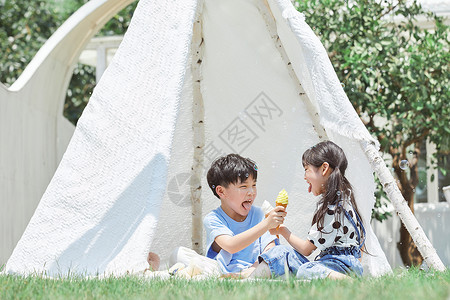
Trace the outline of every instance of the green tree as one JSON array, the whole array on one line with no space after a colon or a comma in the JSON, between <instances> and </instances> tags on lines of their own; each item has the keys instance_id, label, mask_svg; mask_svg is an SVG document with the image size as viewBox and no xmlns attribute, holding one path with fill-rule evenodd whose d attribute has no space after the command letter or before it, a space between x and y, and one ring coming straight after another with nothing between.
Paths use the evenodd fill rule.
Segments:
<instances>
[{"instance_id":1,"label":"green tree","mask_svg":"<svg viewBox=\"0 0 450 300\"><path fill-rule=\"evenodd\" d=\"M62 23L88 0L72 0L58 1L52 0L42 1L9 0L0 3L0 82L10 87L22 73L28 64L45 42L56 30ZM86 105L95 86L95 67L81 64L76 64L68 89L64 107L64 115L75 125ZM137 2L128 6L108 22L97 35L101 36L119 34L124 34L128 27Z\"/></svg>"},{"instance_id":2,"label":"green tree","mask_svg":"<svg viewBox=\"0 0 450 300\"><path fill-rule=\"evenodd\" d=\"M304 13L307 21L322 41L351 102L370 132L377 137L381 145L381 150L392 157L392 167L400 189L410 208L414 212L414 197L415 189L419 182L417 165L420 146L427 138L437 146L438 153L447 145L450 136L449 75L449 27L443 24L443 20L431 13L425 13L416 1L372 0L349 1L343 0L309 0L296 2L299 11ZM422 259L406 229L401 225L399 248L403 263L407 266L422 264ZM418 27L415 21L418 16L427 16L435 25L432 30L425 30ZM401 22L393 22L393 17L400 18Z\"/></svg>"},{"instance_id":3,"label":"green tree","mask_svg":"<svg viewBox=\"0 0 450 300\"><path fill-rule=\"evenodd\" d=\"M39 49L44 43L58 27L61 23L54 11L46 1L29 1L9 0L4 2L0 2L0 81L7 86L11 86L20 75Z\"/></svg>"}]
</instances>

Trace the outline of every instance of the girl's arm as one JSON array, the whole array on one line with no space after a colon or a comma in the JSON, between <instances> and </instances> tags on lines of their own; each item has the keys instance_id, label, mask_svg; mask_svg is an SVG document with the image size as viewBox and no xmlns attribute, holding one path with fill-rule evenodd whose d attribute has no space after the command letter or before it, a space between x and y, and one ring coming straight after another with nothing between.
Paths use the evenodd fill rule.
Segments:
<instances>
[{"instance_id":1,"label":"girl's arm","mask_svg":"<svg viewBox=\"0 0 450 300\"><path fill-rule=\"evenodd\" d=\"M278 229L277 233L282 235L294 249L295 249L300 253L305 256L309 256L317 247L309 241L308 240L304 240L298 237L291 232L286 226L282 225L281 224L279 229Z\"/></svg>"}]
</instances>

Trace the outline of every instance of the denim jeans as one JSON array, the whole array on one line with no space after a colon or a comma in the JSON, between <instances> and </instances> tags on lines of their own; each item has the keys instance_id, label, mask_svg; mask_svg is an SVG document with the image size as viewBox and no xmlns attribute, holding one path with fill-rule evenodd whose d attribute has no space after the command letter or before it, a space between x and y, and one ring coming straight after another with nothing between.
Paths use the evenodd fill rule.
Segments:
<instances>
[{"instance_id":1,"label":"denim jeans","mask_svg":"<svg viewBox=\"0 0 450 300\"><path fill-rule=\"evenodd\" d=\"M321 252L314 261L303 264L299 269L297 273L297 278L305 279L322 278L326 278L332 270L343 274L350 275L362 276L363 268L358 258L361 258L360 250L356 247L350 247L346 248L338 247L330 247Z\"/></svg>"},{"instance_id":2,"label":"denim jeans","mask_svg":"<svg viewBox=\"0 0 450 300\"><path fill-rule=\"evenodd\" d=\"M268 265L273 276L280 276L285 274L285 264L291 273L296 274L299 268L305 263L309 261L309 260L289 246L285 245L277 245L259 256L260 261L264 260Z\"/></svg>"},{"instance_id":3,"label":"denim jeans","mask_svg":"<svg viewBox=\"0 0 450 300\"><path fill-rule=\"evenodd\" d=\"M333 247L328 248L317 256L315 261L310 261L291 247L284 245L280 245L272 248L268 251L260 255L260 258L268 264L273 276L280 276L285 274L285 264L291 273L302 279L311 279L326 278L332 270L334 271L349 275L354 274L358 276L362 276L363 268L358 259L360 255L359 249L353 247L349 248Z\"/></svg>"}]
</instances>

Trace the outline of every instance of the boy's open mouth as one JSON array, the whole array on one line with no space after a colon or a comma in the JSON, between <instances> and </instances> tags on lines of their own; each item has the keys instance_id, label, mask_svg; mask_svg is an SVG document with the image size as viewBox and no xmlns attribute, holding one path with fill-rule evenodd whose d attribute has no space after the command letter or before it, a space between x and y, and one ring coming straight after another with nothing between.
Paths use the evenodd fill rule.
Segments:
<instances>
[{"instance_id":1,"label":"boy's open mouth","mask_svg":"<svg viewBox=\"0 0 450 300\"><path fill-rule=\"evenodd\" d=\"M312 189L312 184L310 183L309 182L308 193L311 193Z\"/></svg>"},{"instance_id":2,"label":"boy's open mouth","mask_svg":"<svg viewBox=\"0 0 450 300\"><path fill-rule=\"evenodd\" d=\"M252 205L252 201L250 200L246 200L248 201L244 201L242 204L243 208L246 210L250 210Z\"/></svg>"}]
</instances>

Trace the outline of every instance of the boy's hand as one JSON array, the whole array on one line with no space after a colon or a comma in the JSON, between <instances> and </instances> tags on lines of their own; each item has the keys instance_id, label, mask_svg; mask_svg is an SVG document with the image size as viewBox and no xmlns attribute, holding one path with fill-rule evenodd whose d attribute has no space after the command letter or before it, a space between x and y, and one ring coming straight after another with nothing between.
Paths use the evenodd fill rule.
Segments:
<instances>
[{"instance_id":1,"label":"boy's hand","mask_svg":"<svg viewBox=\"0 0 450 300\"><path fill-rule=\"evenodd\" d=\"M264 220L266 221L268 226L268 230L273 229L274 229L278 226L284 222L284 218L286 215L285 208L281 206L277 206L268 214L266 219Z\"/></svg>"}]
</instances>

